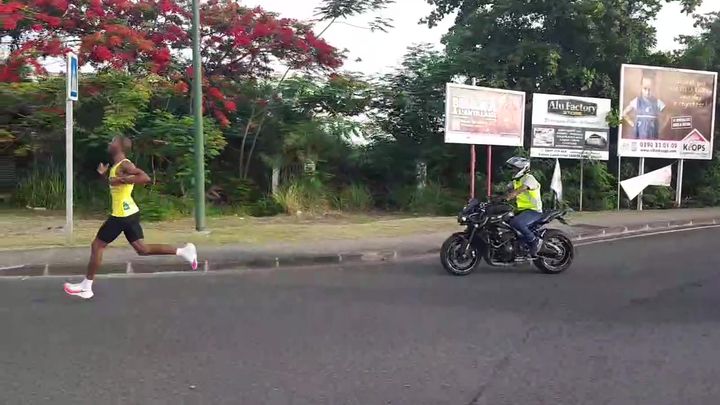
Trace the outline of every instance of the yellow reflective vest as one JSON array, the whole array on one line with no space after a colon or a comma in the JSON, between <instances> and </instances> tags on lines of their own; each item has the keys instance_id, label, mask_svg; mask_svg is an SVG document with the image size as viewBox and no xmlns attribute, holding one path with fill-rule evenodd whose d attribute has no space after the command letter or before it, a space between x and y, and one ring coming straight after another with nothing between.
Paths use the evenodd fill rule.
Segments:
<instances>
[{"instance_id":1,"label":"yellow reflective vest","mask_svg":"<svg viewBox=\"0 0 720 405\"><path fill-rule=\"evenodd\" d=\"M539 212L543 211L542 205L540 184L535 178L535 177L529 174L526 174L520 178L513 181L513 186L515 190L519 189L524 186L525 186L529 189L515 197L518 210L521 211L531 210Z\"/></svg>"}]
</instances>

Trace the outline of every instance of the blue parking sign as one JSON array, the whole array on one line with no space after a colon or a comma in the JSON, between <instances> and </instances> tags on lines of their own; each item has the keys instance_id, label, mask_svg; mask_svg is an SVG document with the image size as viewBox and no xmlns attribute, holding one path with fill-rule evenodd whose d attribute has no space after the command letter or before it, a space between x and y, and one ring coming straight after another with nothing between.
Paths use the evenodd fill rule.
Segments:
<instances>
[{"instance_id":1,"label":"blue parking sign","mask_svg":"<svg viewBox=\"0 0 720 405\"><path fill-rule=\"evenodd\" d=\"M73 101L78 101L78 83L79 79L78 74L78 56L72 53L68 53L67 58L67 99Z\"/></svg>"}]
</instances>

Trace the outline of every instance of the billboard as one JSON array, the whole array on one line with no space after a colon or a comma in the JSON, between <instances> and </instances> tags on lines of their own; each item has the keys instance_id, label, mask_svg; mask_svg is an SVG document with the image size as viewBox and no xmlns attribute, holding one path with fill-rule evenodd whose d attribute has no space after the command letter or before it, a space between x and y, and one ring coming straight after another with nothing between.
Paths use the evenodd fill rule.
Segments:
<instances>
[{"instance_id":1,"label":"billboard","mask_svg":"<svg viewBox=\"0 0 720 405\"><path fill-rule=\"evenodd\" d=\"M455 84L449 82L446 87L445 143L452 143L511 146L523 146L523 141L525 106L525 93L521 92Z\"/></svg>"},{"instance_id":2,"label":"billboard","mask_svg":"<svg viewBox=\"0 0 720 405\"><path fill-rule=\"evenodd\" d=\"M622 121L619 130L618 156L682 159L712 159L712 152L717 81L717 73L645 66L623 65L621 73L620 109Z\"/></svg>"},{"instance_id":3,"label":"billboard","mask_svg":"<svg viewBox=\"0 0 720 405\"><path fill-rule=\"evenodd\" d=\"M541 158L580 159L609 160L609 126L607 122L607 116L611 110L611 100L596 98L541 94L533 94L531 157Z\"/></svg>"}]
</instances>

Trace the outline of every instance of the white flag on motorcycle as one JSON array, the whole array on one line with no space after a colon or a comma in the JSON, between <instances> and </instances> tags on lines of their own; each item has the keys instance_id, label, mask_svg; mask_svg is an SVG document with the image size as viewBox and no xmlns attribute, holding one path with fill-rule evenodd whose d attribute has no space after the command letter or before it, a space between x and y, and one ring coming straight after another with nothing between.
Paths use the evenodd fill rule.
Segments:
<instances>
[{"instance_id":1,"label":"white flag on motorcycle","mask_svg":"<svg viewBox=\"0 0 720 405\"><path fill-rule=\"evenodd\" d=\"M672 165L667 166L662 168L648 173L625 180L620 183L623 189L626 193L629 199L632 200L636 197L648 186L671 186L672 170Z\"/></svg>"},{"instance_id":2,"label":"white flag on motorcycle","mask_svg":"<svg viewBox=\"0 0 720 405\"><path fill-rule=\"evenodd\" d=\"M562 201L562 192L563 194L561 175L561 170L559 162L559 159L556 159L556 162L551 182L551 190L555 191L557 201Z\"/></svg>"}]
</instances>

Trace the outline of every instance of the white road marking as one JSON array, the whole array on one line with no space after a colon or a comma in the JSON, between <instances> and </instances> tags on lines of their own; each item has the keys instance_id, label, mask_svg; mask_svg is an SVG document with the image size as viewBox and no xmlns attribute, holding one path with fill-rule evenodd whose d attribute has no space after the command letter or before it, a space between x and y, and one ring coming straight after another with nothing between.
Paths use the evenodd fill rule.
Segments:
<instances>
[{"instance_id":1,"label":"white road marking","mask_svg":"<svg viewBox=\"0 0 720 405\"><path fill-rule=\"evenodd\" d=\"M707 225L703 226L699 226L687 228L653 231L655 232L644 232L639 234L619 235L606 239L577 243L575 243L575 246L578 247L597 244L606 243L628 239L647 237L668 234L692 231L697 230L709 229L716 228L720 228L720 225Z\"/></svg>"},{"instance_id":2,"label":"white road marking","mask_svg":"<svg viewBox=\"0 0 720 405\"><path fill-rule=\"evenodd\" d=\"M25 267L25 265L18 265L14 266L0 267L0 271L9 270L19 269Z\"/></svg>"}]
</instances>

